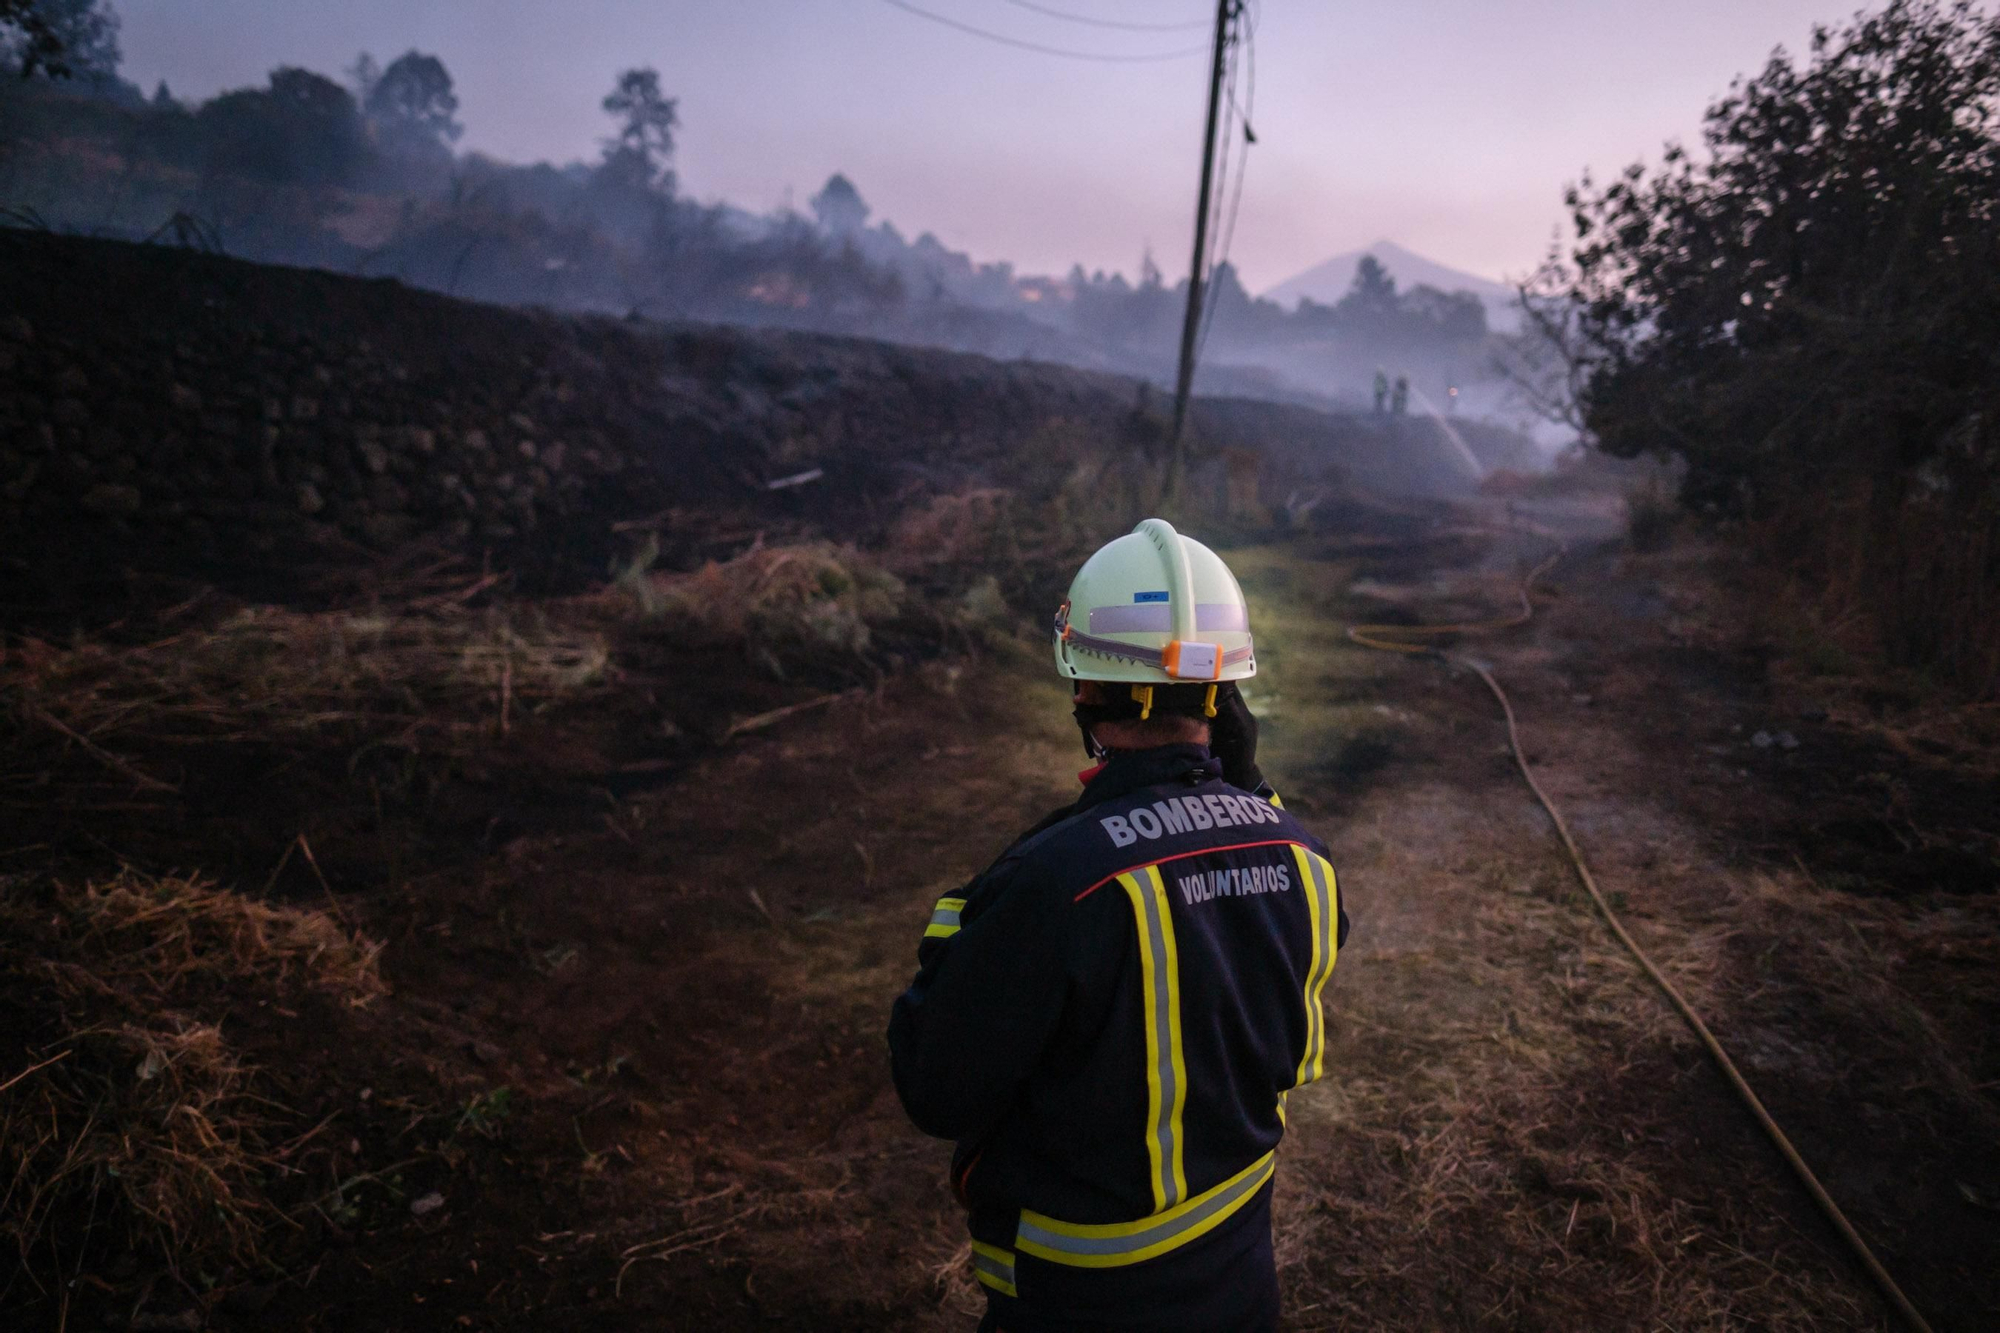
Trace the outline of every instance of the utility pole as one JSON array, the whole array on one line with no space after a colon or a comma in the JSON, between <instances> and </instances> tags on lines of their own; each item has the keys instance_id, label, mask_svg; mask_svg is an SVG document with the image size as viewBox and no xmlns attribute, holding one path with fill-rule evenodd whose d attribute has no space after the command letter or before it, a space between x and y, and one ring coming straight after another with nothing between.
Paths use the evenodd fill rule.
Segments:
<instances>
[{"instance_id":1,"label":"utility pole","mask_svg":"<svg viewBox=\"0 0 2000 1333\"><path fill-rule=\"evenodd\" d=\"M1218 0L1213 45L1211 75L1188 298L1181 343L1177 384L1169 444L1169 461L1162 496L1167 501L1175 500L1182 479L1185 452L1184 431L1195 364L1197 336L1201 317L1213 169L1229 27L1242 0Z\"/></svg>"}]
</instances>

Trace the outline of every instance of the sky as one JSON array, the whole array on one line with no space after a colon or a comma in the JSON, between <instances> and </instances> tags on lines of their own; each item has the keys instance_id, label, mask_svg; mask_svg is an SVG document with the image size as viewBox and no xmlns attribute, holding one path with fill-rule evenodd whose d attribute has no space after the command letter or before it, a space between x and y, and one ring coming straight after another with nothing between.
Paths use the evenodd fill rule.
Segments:
<instances>
[{"instance_id":1,"label":"sky","mask_svg":"<svg viewBox=\"0 0 2000 1333\"><path fill-rule=\"evenodd\" d=\"M112 0L123 21L124 75L148 90L162 77L182 99L261 82L273 66L295 63L338 76L365 49L384 63L409 48L441 56L457 81L466 147L512 161L588 159L609 124L597 105L621 68L652 65L681 109L676 165L684 194L761 211L805 203L833 171L847 174L876 212L912 238L925 231L982 261L1010 259L1022 273L1063 273L1073 264L1134 274L1148 247L1170 280L1188 269L1208 74L1206 50L1164 61L1111 63L1015 49L929 20L886 0L171 0ZM1401 0L1256 0L1254 132L1229 259L1259 292L1334 254L1387 239L1459 269L1502 280L1531 270L1557 234L1563 188L1587 169L1604 178L1673 141L1697 142L1704 108L1740 74L1759 70L1776 46L1803 53L1814 23L1842 23L1859 0ZM1096 55L1151 55L1206 47L1215 7L1205 0L910 0L906 3L1005 37ZM1189 25L1158 32L1094 26L1036 11L1036 6L1110 23Z\"/></svg>"}]
</instances>

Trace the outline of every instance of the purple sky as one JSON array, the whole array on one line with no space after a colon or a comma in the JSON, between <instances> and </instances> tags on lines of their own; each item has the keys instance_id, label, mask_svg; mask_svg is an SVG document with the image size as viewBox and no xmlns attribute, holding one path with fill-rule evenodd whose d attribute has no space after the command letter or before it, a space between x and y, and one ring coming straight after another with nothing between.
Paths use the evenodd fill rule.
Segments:
<instances>
[{"instance_id":1,"label":"purple sky","mask_svg":"<svg viewBox=\"0 0 2000 1333\"><path fill-rule=\"evenodd\" d=\"M651 63L682 107L679 171L685 192L758 210L807 199L835 169L848 173L880 216L985 259L1012 258L1023 271L1061 273L1073 262L1133 273L1148 242L1170 277L1186 267L1206 75L1204 56L1151 64L1086 63L1010 49L942 27L875 0L112 0L124 19L125 74L148 89L163 76L183 98L257 82L280 62L339 72L364 48L384 61L411 47L441 55L459 83L467 146L517 161L589 157L606 124L596 105L619 68ZM1779 46L1804 51L1812 23L1843 21L1858 0L1692 0L1645 4L1592 0L1260 0L1253 148L1231 257L1258 291L1334 253L1388 238L1451 265L1497 279L1533 267L1559 222L1561 188L1587 166L1604 177L1673 138L1695 139L1707 101ZM1205 43L1205 29L1139 33L1082 26L998 0L911 0L922 7L1028 41L1100 53L1156 53ZM1037 0L1050 8L1121 22L1198 23L1214 11L1205 0Z\"/></svg>"}]
</instances>

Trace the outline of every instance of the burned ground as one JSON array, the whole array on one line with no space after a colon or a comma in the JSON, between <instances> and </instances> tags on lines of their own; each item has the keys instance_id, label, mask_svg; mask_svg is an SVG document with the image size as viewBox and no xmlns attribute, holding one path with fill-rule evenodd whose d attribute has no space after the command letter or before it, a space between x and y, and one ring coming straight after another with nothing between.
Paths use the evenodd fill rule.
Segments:
<instances>
[{"instance_id":1,"label":"burned ground","mask_svg":"<svg viewBox=\"0 0 2000 1333\"><path fill-rule=\"evenodd\" d=\"M0 644L0 1142L10 1179L0 1223L24 1260L0 1306L19 1328L959 1329L979 1307L939 1146L906 1125L889 1086L882 1031L930 905L1071 792L1082 756L1039 632L1069 567L1130 517L1118 467L1144 451L1046 408L1037 370L915 358L894 376L966 375L1026 413L988 436L930 439L918 408L884 417L909 442L907 480L862 507L785 494L636 514L615 573L538 583L474 548L355 551L268 596L190 565L45 585ZM1275 1207L1289 1328L1887 1327L1887 1312L1675 1018L1601 926L1513 767L1491 699L1465 670L1355 646L1348 624L1474 621L1505 611L1556 532L1570 544L1521 629L1452 645L1493 665L1519 708L1529 754L1631 927L1710 1020L1851 1215L1940 1328L1987 1327L2000 1312L1995 836L1992 712L1938 707L1916 686L1832 660L1745 614L1745 578L1697 539L1637 554L1618 537L1618 495L1588 483L1457 505L1368 497L1329 472L1260 505L1186 523L1224 545L1258 624L1265 766L1292 809L1330 841L1356 931L1333 981L1335 1074L1294 1100ZM794 388L827 348L687 334L684 397L720 405L753 362ZM854 389L847 439L867 434L866 395Z\"/></svg>"},{"instance_id":2,"label":"burned ground","mask_svg":"<svg viewBox=\"0 0 2000 1333\"><path fill-rule=\"evenodd\" d=\"M1033 645L1004 635L855 684L748 684L690 699L656 685L537 700L526 684L504 736L494 688L442 711L466 724L429 769L378 738L334 729L277 764L259 736L182 737L180 759L105 730L105 752L161 782L239 770L236 789L152 793L72 742L55 771L128 809L60 817L13 789L14 898L44 903L55 882L189 866L377 941L385 995L357 1009L239 980L175 1002L225 1033L297 1136L325 1124L268 1197L297 1223L255 1261L162 1278L156 1258L72 1225L62 1242L89 1275L69 1296L74 1323L196 1308L210 1326L579 1328L612 1320L634 1327L952 1328L976 1307L936 1146L906 1127L888 1087L880 1034L925 908L1073 788L1074 737ZM1340 1074L1297 1102L1276 1213L1292 1327L1883 1326L1880 1304L1684 1032L1593 918L1508 761L1490 704L1468 676L1347 646L1339 631L1395 597L1430 622L1503 604L1533 541L1494 535L1505 515L1436 512L1232 550L1271 648L1252 700L1265 718L1267 765L1289 801L1334 844L1357 933L1336 977ZM1994 1311L1991 1129L1992 893L1849 893L1777 857L1773 829L1800 829L1791 792L1767 770L1711 755L1761 752L1733 728L1783 708L1726 627L1728 598L1688 557L1628 557L1605 545L1560 568L1530 629L1482 644L1521 708L1531 754L1633 926L1708 1015L1844 1203L1941 1327L1979 1327ZM714 679L716 661L656 659L597 602L541 610L549 626L592 625L633 678ZM30 1320L54 1316L57 1297L18 1283L8 1298ZM59 1035L21 1031L22 1053L59 1050ZM729 724L825 699L747 731Z\"/></svg>"}]
</instances>

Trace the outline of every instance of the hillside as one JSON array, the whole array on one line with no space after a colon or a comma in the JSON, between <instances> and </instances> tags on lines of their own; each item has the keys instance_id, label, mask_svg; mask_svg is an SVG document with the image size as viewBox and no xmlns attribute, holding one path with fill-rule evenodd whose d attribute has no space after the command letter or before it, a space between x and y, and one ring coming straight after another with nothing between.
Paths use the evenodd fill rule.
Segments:
<instances>
[{"instance_id":1,"label":"hillside","mask_svg":"<svg viewBox=\"0 0 2000 1333\"><path fill-rule=\"evenodd\" d=\"M878 541L899 513L925 496L996 486L1043 507L1082 469L1107 469L1122 500L1158 471L1161 400L1140 412L1138 383L1112 375L828 336L550 314L477 305L383 281L263 266L178 249L5 231L0 244L0 552L17 594L138 572L205 578L276 593L303 577L423 542L513 568L539 585L572 587L601 576L651 530L670 564L699 559L709 534L787 524L849 541ZM1283 504L1298 488L1340 485L1418 493L1466 491L1471 483L1436 429L1246 401L1198 401L1193 415L1195 511ZM1490 432L1496 458L1512 442Z\"/></svg>"}]
</instances>

